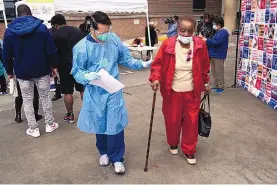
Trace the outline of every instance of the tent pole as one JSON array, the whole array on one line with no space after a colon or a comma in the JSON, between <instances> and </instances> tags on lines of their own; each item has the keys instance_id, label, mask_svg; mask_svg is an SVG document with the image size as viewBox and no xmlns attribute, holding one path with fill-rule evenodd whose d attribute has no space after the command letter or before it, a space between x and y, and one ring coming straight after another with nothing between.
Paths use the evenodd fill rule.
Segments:
<instances>
[{"instance_id":1,"label":"tent pole","mask_svg":"<svg viewBox=\"0 0 277 185\"><path fill-rule=\"evenodd\" d=\"M148 0L147 3L147 14L146 12L147 21L148 35L149 46L151 47L152 46L151 43L150 31L149 18L148 4ZM151 61L153 58L152 54L150 51Z\"/></svg>"},{"instance_id":2,"label":"tent pole","mask_svg":"<svg viewBox=\"0 0 277 185\"><path fill-rule=\"evenodd\" d=\"M239 5L239 11L237 23L237 27L238 31L237 36L236 54L235 70L234 84L230 87L235 88L237 87L237 81L238 65L238 53L239 45L240 29L241 13L241 8L242 0L240 0Z\"/></svg>"},{"instance_id":3,"label":"tent pole","mask_svg":"<svg viewBox=\"0 0 277 185\"><path fill-rule=\"evenodd\" d=\"M7 20L5 10L3 10L3 14L5 25L6 29L7 27L8 23L7 25Z\"/></svg>"}]
</instances>

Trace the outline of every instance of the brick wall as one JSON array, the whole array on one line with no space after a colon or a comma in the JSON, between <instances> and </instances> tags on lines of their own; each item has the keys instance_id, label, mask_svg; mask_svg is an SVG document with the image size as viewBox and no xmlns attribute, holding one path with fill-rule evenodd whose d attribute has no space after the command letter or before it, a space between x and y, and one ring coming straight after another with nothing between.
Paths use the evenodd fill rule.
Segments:
<instances>
[{"instance_id":1,"label":"brick wall","mask_svg":"<svg viewBox=\"0 0 277 185\"><path fill-rule=\"evenodd\" d=\"M169 16L174 14L179 15L191 14L194 15L200 15L204 13L205 12L193 12L193 1L191 0L148 0L149 6L149 13L151 16L162 15L167 15ZM217 14L221 14L221 8L222 0L206 0L206 7L205 11L209 12L213 12Z\"/></svg>"},{"instance_id":2,"label":"brick wall","mask_svg":"<svg viewBox=\"0 0 277 185\"><path fill-rule=\"evenodd\" d=\"M208 12L212 12L217 14L221 14L222 4L222 0L206 0L206 11Z\"/></svg>"},{"instance_id":3,"label":"brick wall","mask_svg":"<svg viewBox=\"0 0 277 185\"><path fill-rule=\"evenodd\" d=\"M192 9L193 5L192 0L148 0L149 6L149 14L152 15L171 15L175 14L177 15L184 14L188 14L192 13Z\"/></svg>"}]
</instances>

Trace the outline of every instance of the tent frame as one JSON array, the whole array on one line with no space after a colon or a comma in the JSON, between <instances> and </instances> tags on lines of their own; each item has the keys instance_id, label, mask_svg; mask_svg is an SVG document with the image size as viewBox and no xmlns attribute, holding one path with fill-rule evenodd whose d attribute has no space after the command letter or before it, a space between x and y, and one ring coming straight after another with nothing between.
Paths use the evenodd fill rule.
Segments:
<instances>
[{"instance_id":1,"label":"tent frame","mask_svg":"<svg viewBox=\"0 0 277 185\"><path fill-rule=\"evenodd\" d=\"M4 19L5 26L7 29L7 24L8 26L7 21L5 9L5 5L3 0L0 0L1 1L3 2L3 9L1 10L0 11L2 11Z\"/></svg>"},{"instance_id":2,"label":"tent frame","mask_svg":"<svg viewBox=\"0 0 277 185\"><path fill-rule=\"evenodd\" d=\"M140 13L146 13L146 22L148 30L147 32L148 36L149 47L150 46L151 48L151 37L150 30L149 15L149 9L148 0L145 0L146 4L145 3L146 7L146 12L144 11ZM153 56L152 51L150 54L152 60ZM58 10L61 12L63 12L63 10ZM55 4L55 0L54 0L54 4ZM111 13L110 10L109 13ZM104 11L106 10L101 10ZM85 10L84 12L86 12Z\"/></svg>"},{"instance_id":3,"label":"tent frame","mask_svg":"<svg viewBox=\"0 0 277 185\"><path fill-rule=\"evenodd\" d=\"M8 23L7 25L7 20L5 10L2 10L3 15L5 24L6 29L7 27Z\"/></svg>"},{"instance_id":4,"label":"tent frame","mask_svg":"<svg viewBox=\"0 0 277 185\"><path fill-rule=\"evenodd\" d=\"M148 35L149 46L151 47L152 46L151 41L150 29L149 18L149 13L148 4L148 0L147 1L147 10L146 15L147 21ZM151 53L150 51L151 61L153 58L152 51Z\"/></svg>"},{"instance_id":5,"label":"tent frame","mask_svg":"<svg viewBox=\"0 0 277 185\"><path fill-rule=\"evenodd\" d=\"M146 13L146 21L148 30L148 34L147 32L148 36L149 45L151 48L151 37L150 30L149 15L149 9L148 0L146 0L146 12L143 13ZM152 60L153 56L152 51L150 54ZM27 2L23 3L22 1L22 4L24 4ZM7 24L5 20L6 25L7 27ZM16 4L20 5L17 3L16 3ZM5 14L4 17L6 17ZM55 0L54 3L55 5ZM4 15L4 10L3 13ZM6 18L5 19L6 21Z\"/></svg>"},{"instance_id":6,"label":"tent frame","mask_svg":"<svg viewBox=\"0 0 277 185\"><path fill-rule=\"evenodd\" d=\"M238 57L239 43L240 34L241 30L240 31L241 27L240 29L241 17L241 10L242 0L240 0L239 3L239 10L237 20L238 18L237 23L237 29L238 31L237 36L236 51L235 69L234 84L230 87L233 88L237 88L238 86L238 59L239 55Z\"/></svg>"}]
</instances>

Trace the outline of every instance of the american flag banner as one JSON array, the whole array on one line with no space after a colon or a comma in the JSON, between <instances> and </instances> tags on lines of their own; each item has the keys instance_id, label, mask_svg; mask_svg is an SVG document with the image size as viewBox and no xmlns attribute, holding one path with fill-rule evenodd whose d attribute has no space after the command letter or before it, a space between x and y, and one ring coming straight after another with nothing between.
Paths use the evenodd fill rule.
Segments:
<instances>
[{"instance_id":1,"label":"american flag banner","mask_svg":"<svg viewBox=\"0 0 277 185\"><path fill-rule=\"evenodd\" d=\"M241 11L246 11L246 4L248 0L242 0L241 9Z\"/></svg>"},{"instance_id":2,"label":"american flag banner","mask_svg":"<svg viewBox=\"0 0 277 185\"><path fill-rule=\"evenodd\" d=\"M277 8L277 0L271 0L270 5L271 8Z\"/></svg>"},{"instance_id":3,"label":"american flag banner","mask_svg":"<svg viewBox=\"0 0 277 185\"><path fill-rule=\"evenodd\" d=\"M242 0L241 9L241 24L239 43L238 42L239 47L240 57L238 71L238 84L263 101L273 108L277 110L277 0Z\"/></svg>"}]
</instances>

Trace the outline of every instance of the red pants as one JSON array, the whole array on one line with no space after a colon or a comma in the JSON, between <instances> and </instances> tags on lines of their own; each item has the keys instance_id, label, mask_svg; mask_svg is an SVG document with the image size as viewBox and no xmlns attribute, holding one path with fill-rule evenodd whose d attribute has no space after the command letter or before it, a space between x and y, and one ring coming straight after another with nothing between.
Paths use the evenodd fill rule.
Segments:
<instances>
[{"instance_id":1,"label":"red pants","mask_svg":"<svg viewBox=\"0 0 277 185\"><path fill-rule=\"evenodd\" d=\"M198 137L198 116L200 109L200 97L195 97L194 93L193 91L187 92L176 92L172 90L171 94L169 98L163 101L163 113L165 118L167 141L170 146L178 146L180 141L180 134L182 129L181 148L184 154L193 154L196 152L196 148Z\"/></svg>"}]
</instances>

